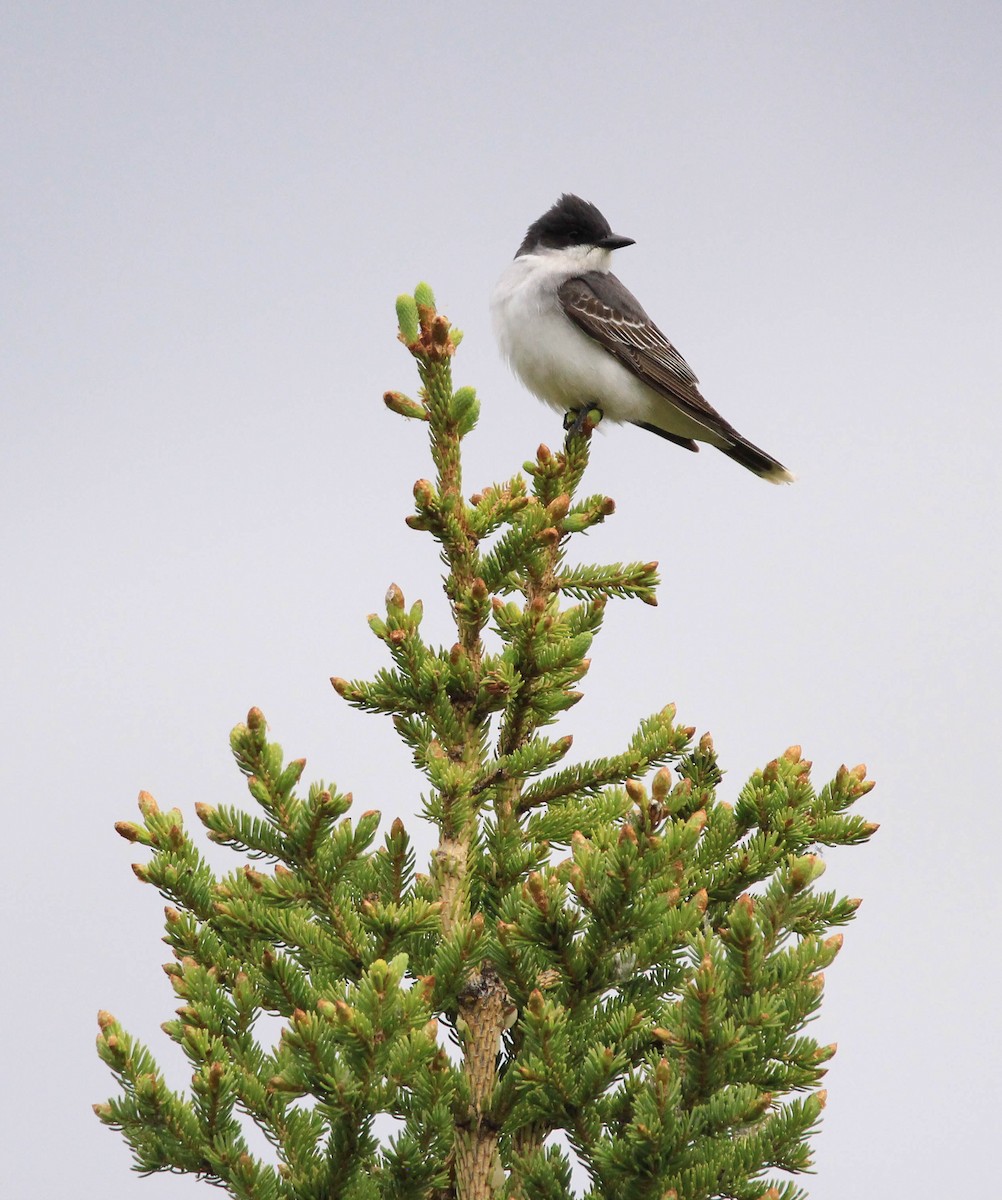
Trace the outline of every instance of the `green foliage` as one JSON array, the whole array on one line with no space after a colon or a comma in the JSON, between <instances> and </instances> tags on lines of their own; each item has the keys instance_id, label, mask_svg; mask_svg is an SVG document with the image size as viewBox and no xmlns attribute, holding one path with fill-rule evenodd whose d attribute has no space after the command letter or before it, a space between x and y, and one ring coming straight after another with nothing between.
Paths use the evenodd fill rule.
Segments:
<instances>
[{"instance_id":1,"label":"green foliage","mask_svg":"<svg viewBox=\"0 0 1002 1200\"><path fill-rule=\"evenodd\" d=\"M588 1175L589 1197L688 1200L802 1196L794 1182L768 1174L803 1172L826 1094L817 1088L834 1051L803 1032L821 1003L823 976L859 903L815 888L825 866L815 847L863 843L876 827L848 811L871 787L862 768L845 769L817 792L797 746L753 774L733 805L718 796L721 774L712 740L677 722L672 704L643 720L624 751L569 763L573 739L546 733L576 701L610 599L655 601L656 563L593 565L567 562L570 541L614 513L606 496L575 497L588 462L590 428L571 433L561 453L541 447L523 475L464 497L460 450L480 411L473 388L452 386L451 363L459 339L423 284L396 303L401 339L416 358L421 384L418 400L387 392L390 410L428 425L435 479L417 481L411 527L431 534L446 566L445 590L457 630L452 647L430 646L421 635L422 605L408 605L395 583L369 626L391 659L370 681L331 680L340 695L360 709L389 715L426 780L425 815L439 827L440 843L423 875L399 816L378 845L379 813L348 817L353 798L321 782L301 788L305 760L286 761L256 708L231 734L231 747L256 808L195 805L209 840L236 851L241 865L220 878L209 868L175 810L165 813L143 792L140 823L120 822L118 832L153 852L134 872L166 897L166 940L174 956L165 969L180 1005L162 1028L192 1065L190 1094L172 1093L152 1055L105 1012L97 1047L121 1091L96 1114L125 1135L138 1170L191 1172L247 1200L490 1197L556 1200L573 1195L570 1159L554 1135L562 1134ZM282 1019L278 1044L270 1044L257 1020L264 1012ZM251 1124L269 1140L271 1160L249 1148ZM394 1136L381 1137L380 1116L397 1120Z\"/></svg>"}]
</instances>

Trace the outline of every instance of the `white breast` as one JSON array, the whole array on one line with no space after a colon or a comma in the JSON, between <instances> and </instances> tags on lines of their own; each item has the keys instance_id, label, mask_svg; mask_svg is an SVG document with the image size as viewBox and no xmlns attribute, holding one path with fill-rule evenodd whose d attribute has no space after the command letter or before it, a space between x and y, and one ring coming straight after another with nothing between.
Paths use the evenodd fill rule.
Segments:
<instances>
[{"instance_id":1,"label":"white breast","mask_svg":"<svg viewBox=\"0 0 1002 1200\"><path fill-rule=\"evenodd\" d=\"M541 400L562 411L597 404L611 421L655 421L665 402L580 329L564 313L555 293L569 275L567 258L562 254L538 254L519 257L506 268L493 293L491 307L495 335L501 352L524 385ZM606 261L575 264L580 272L604 268L608 259L608 251L592 251L603 256Z\"/></svg>"}]
</instances>

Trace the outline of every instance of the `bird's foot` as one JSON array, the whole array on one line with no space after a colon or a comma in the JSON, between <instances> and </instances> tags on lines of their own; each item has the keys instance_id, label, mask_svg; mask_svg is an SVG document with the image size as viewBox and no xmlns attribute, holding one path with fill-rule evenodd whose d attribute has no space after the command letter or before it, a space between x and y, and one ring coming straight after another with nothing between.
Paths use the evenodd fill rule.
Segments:
<instances>
[{"instance_id":1,"label":"bird's foot","mask_svg":"<svg viewBox=\"0 0 1002 1200\"><path fill-rule=\"evenodd\" d=\"M566 432L566 440L568 441L575 436L583 436L589 439L593 429L600 423L604 415L601 409L595 406L569 410L564 414L563 425Z\"/></svg>"}]
</instances>

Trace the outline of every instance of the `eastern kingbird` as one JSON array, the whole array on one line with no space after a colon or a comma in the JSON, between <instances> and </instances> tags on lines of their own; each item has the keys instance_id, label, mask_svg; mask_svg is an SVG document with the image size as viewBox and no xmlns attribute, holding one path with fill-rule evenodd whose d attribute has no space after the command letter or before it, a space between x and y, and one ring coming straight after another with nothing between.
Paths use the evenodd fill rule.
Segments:
<instances>
[{"instance_id":1,"label":"eastern kingbird","mask_svg":"<svg viewBox=\"0 0 1002 1200\"><path fill-rule=\"evenodd\" d=\"M597 408L615 422L629 422L695 452L698 441L709 443L757 475L773 483L792 482L795 478L781 463L742 437L701 395L695 374L625 286L611 272L611 251L633 244L633 239L613 234L609 223L594 205L567 193L529 227L515 257L498 282L492 297L492 316L499 347L518 377L539 399L569 414Z\"/></svg>"}]
</instances>

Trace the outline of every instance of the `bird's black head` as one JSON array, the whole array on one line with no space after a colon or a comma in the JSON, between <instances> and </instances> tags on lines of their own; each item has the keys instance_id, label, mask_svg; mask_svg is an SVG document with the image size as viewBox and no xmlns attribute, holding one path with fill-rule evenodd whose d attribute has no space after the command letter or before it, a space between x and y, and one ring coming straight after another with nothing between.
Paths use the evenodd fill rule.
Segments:
<instances>
[{"instance_id":1,"label":"bird's black head","mask_svg":"<svg viewBox=\"0 0 1002 1200\"><path fill-rule=\"evenodd\" d=\"M516 256L532 253L538 248L551 249L562 249L573 246L599 247L610 250L633 244L633 239L613 234L609 223L595 205L571 194L563 194L553 206L529 227Z\"/></svg>"}]
</instances>

